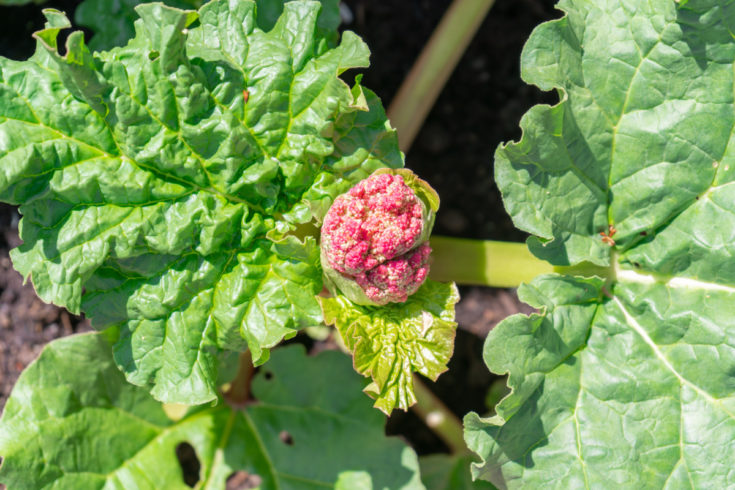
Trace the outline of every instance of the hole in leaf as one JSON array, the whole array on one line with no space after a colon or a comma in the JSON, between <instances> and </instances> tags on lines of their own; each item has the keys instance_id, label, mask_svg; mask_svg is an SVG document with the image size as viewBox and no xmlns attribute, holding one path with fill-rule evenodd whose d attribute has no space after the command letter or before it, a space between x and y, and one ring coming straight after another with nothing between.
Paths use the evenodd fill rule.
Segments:
<instances>
[{"instance_id":1,"label":"hole in leaf","mask_svg":"<svg viewBox=\"0 0 735 490\"><path fill-rule=\"evenodd\" d=\"M148 56L149 60L153 61L157 59L160 55L158 51L153 50L149 52Z\"/></svg>"},{"instance_id":2,"label":"hole in leaf","mask_svg":"<svg viewBox=\"0 0 735 490\"><path fill-rule=\"evenodd\" d=\"M262 478L255 474L251 474L245 471L238 471L231 474L226 481L226 490L242 490L258 488L262 483Z\"/></svg>"},{"instance_id":3,"label":"hole in leaf","mask_svg":"<svg viewBox=\"0 0 735 490\"><path fill-rule=\"evenodd\" d=\"M176 455L182 470L183 481L190 487L194 487L199 482L201 465L200 462L192 445L186 442L182 442L176 446Z\"/></svg>"},{"instance_id":4,"label":"hole in leaf","mask_svg":"<svg viewBox=\"0 0 735 490\"><path fill-rule=\"evenodd\" d=\"M294 443L293 438L290 433L284 430L279 433L279 439L284 443L289 446L293 446Z\"/></svg>"},{"instance_id":5,"label":"hole in leaf","mask_svg":"<svg viewBox=\"0 0 735 490\"><path fill-rule=\"evenodd\" d=\"M273 374L271 371L266 371L265 370L264 375L265 380L269 380L268 381L272 379L274 375Z\"/></svg>"}]
</instances>

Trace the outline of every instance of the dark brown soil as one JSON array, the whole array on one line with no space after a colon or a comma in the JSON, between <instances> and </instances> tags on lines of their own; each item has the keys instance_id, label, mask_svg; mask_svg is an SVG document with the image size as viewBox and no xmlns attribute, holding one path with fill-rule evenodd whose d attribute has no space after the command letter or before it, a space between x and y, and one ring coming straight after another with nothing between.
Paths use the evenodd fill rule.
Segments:
<instances>
[{"instance_id":1,"label":"dark brown soil","mask_svg":"<svg viewBox=\"0 0 735 490\"><path fill-rule=\"evenodd\" d=\"M526 236L514 228L503 208L498 191L492 180L492 155L499 142L519 138L518 122L523 113L537 103L554 103L556 97L523 84L519 75L519 57L523 45L534 26L560 14L553 9L554 0L497 0L439 99L407 157L407 165L431 183L440 193L442 204L435 230L438 234L487 239L522 241ZM55 338L88 329L87 322L39 300L30 285L23 286L20 277L10 266L8 250L17 244L17 212L9 205L0 208L0 403L2 407L18 374L38 353L44 344ZM381 96L386 107L449 4L450 0L344 0L355 18L346 28L355 31L365 39L372 51L372 65L362 82ZM485 412L485 394L494 379L482 362L482 342L488 331L500 320L512 313L529 310L518 302L513 291L474 287L461 289L463 299L456 310L460 328L450 370L430 386L459 417L471 410ZM35 46L30 33L42 27L41 6L31 5L24 7L0 7L0 55L22 60L31 54ZM389 421L388 432L401 434L410 440L420 454L443 450L443 444L411 413L394 415ZM54 0L42 6L65 10L72 18L76 0Z\"/></svg>"},{"instance_id":2,"label":"dark brown soil","mask_svg":"<svg viewBox=\"0 0 735 490\"><path fill-rule=\"evenodd\" d=\"M518 123L522 115L534 104L555 102L557 97L521 82L519 62L522 47L534 27L542 22L558 16L553 0L497 0L444 89L406 158L407 166L431 183L442 198L435 231L439 234L484 239L523 241L526 236L515 229L503 208L499 192L492 179L492 160L495 149L501 142L520 138ZM345 0L355 14L354 23L345 27L358 33L367 43L372 51L371 66L363 78L364 85L374 90L388 107L392 98L451 1L447 0L403 0L399 1Z\"/></svg>"},{"instance_id":3,"label":"dark brown soil","mask_svg":"<svg viewBox=\"0 0 735 490\"><path fill-rule=\"evenodd\" d=\"M3 204L0 207L0 407L4 406L5 401L21 371L36 358L45 343L59 337L91 329L88 323L79 317L70 314L65 310L45 303L37 297L30 282L24 285L20 274L13 269L8 253L9 249L21 244L17 232L18 214L14 207Z\"/></svg>"}]
</instances>

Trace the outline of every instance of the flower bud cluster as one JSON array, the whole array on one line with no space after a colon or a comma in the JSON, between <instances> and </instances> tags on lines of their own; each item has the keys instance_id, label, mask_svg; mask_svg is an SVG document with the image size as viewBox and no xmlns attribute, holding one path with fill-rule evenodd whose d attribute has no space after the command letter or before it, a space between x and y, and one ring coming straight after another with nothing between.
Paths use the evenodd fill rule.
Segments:
<instances>
[{"instance_id":1,"label":"flower bud cluster","mask_svg":"<svg viewBox=\"0 0 735 490\"><path fill-rule=\"evenodd\" d=\"M431 247L424 241L429 211L416 194L404 181L402 176L389 173L374 174L359 183L349 191L336 199L326 216L322 228L322 259L325 270L341 291L354 301L364 303L381 305L391 302L403 302L420 287L428 275ZM355 291L358 298L351 297L350 290ZM368 301L360 301L360 296L366 297Z\"/></svg>"}]
</instances>

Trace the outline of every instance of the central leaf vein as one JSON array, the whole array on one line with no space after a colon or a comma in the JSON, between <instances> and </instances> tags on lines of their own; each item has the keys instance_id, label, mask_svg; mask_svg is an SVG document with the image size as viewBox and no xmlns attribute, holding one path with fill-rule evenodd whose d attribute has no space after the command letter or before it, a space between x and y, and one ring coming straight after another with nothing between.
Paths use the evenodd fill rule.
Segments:
<instances>
[{"instance_id":1,"label":"central leaf vein","mask_svg":"<svg viewBox=\"0 0 735 490\"><path fill-rule=\"evenodd\" d=\"M715 398L679 373L667 358L632 314L626 309L619 297L613 296L612 298L624 316L627 324L636 332L653 351L654 353L663 364L677 379L682 386L688 386L696 392L711 404L717 407L730 417L731 419L735 420L735 415L724 407L720 400Z\"/></svg>"}]
</instances>

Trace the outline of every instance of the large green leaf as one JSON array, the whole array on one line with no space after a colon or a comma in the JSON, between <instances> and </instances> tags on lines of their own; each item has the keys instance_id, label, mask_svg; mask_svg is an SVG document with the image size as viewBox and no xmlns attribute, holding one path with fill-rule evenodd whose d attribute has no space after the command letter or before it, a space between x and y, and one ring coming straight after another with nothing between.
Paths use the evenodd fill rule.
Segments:
<instances>
[{"instance_id":1,"label":"large green leaf","mask_svg":"<svg viewBox=\"0 0 735 490\"><path fill-rule=\"evenodd\" d=\"M518 291L540 313L506 319L488 336L484 357L492 372L509 373L510 395L497 406L497 416L485 420L471 413L465 420L469 445L484 459L473 472L503 488L729 488L734 486L735 394L735 239L735 158L734 41L735 2L654 0L639 2L565 0L559 4L567 16L536 28L523 53L523 76L543 89L558 88L562 101L554 107L536 106L524 117L522 141L501 146L496 153L496 178L515 224L537 236L528 240L532 252L558 265L598 263L602 279L554 275L541 277Z\"/></svg>"},{"instance_id":2,"label":"large green leaf","mask_svg":"<svg viewBox=\"0 0 735 490\"><path fill-rule=\"evenodd\" d=\"M89 315L95 327L121 326L114 356L132 383L148 386L158 400L193 404L215 399L218 351L251 349L256 363L266 362L269 348L298 329L322 321L315 296L323 288L316 239L295 229L318 222L330 200L381 166L401 167L402 157L377 97L357 84L351 90L338 76L348 68L367 66L369 52L361 39L346 31L338 47L327 49L318 24L320 2L290 1L273 29L265 33L257 27L254 2L217 0L194 13L156 4L140 5L135 37L126 47L90 54L79 32L69 35L66 56L57 55L56 35L69 24L62 13L47 9L48 27L36 34L40 47L30 61L18 62L0 58L0 199L20 205L22 246L11 252L15 267L32 281L40 298Z\"/></svg>"},{"instance_id":3,"label":"large green leaf","mask_svg":"<svg viewBox=\"0 0 735 490\"><path fill-rule=\"evenodd\" d=\"M405 303L392 303L382 306L362 306L354 303L342 295L328 298L319 298L326 323L336 326L344 343L353 355L355 370L372 378L373 382L365 388L365 392L376 399L374 406L388 414L396 407L406 410L416 402L412 376L415 371L434 380L446 370L453 351L456 324L454 320L454 306L460 298L456 286L427 280Z\"/></svg>"},{"instance_id":4,"label":"large green leaf","mask_svg":"<svg viewBox=\"0 0 735 490\"><path fill-rule=\"evenodd\" d=\"M0 481L14 489L67 488L186 489L175 448L184 441L193 447L201 465L199 488L225 488L225 480L234 471L245 471L260 478L262 489L332 488L338 482L346 488L359 488L349 483L368 482L368 488L421 489L416 454L396 438L384 437L384 419L360 392L361 378L351 370L349 359L336 351L308 358L299 345L276 350L270 363L254 377L252 388L256 401L240 411L225 405L194 409L176 422L167 417L162 405L144 390L127 383L112 359L109 343L99 334L86 334L53 341L19 378L0 421Z\"/></svg>"}]
</instances>

